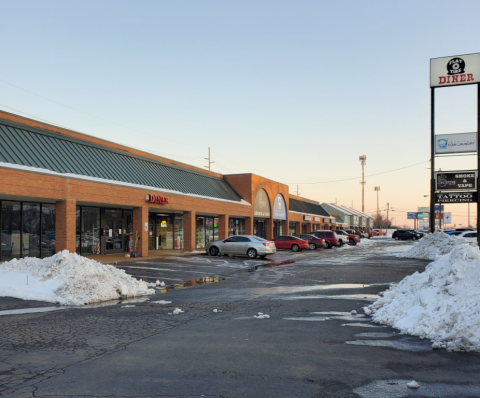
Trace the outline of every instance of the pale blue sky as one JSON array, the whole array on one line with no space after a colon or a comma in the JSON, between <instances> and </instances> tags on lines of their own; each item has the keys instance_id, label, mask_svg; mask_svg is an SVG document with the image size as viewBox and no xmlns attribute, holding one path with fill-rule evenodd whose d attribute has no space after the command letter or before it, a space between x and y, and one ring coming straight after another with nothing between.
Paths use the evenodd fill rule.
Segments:
<instances>
[{"instance_id":1,"label":"pale blue sky","mask_svg":"<svg viewBox=\"0 0 480 398\"><path fill-rule=\"evenodd\" d=\"M202 167L211 145L214 171L225 173L251 172L285 183L301 183L347 179L362 175L358 155L367 154L366 175L373 174L426 161L430 158L430 115L429 58L478 52L480 2L474 1L407 1L397 2L375 1L98 1L0 0L3 18L0 28L1 61L0 66L0 109L12 111L9 107L85 133L147 150ZM381 186L381 206L413 211L419 206L428 205L429 165L425 163L405 170L367 178L365 207L368 212L376 210L375 186ZM438 133L475 131L476 87L437 89ZM361 209L361 188L358 180L339 183L300 185L300 194L321 201L335 201ZM472 157L442 160L441 169L476 168ZM466 222L466 205L451 206L456 223ZM14 85L57 102L52 102L22 90Z\"/></svg>"}]
</instances>

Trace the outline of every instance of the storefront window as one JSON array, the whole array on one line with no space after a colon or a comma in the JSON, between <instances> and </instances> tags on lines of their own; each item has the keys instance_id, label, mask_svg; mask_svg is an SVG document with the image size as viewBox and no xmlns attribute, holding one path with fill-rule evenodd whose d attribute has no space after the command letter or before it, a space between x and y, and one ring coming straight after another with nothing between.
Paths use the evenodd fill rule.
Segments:
<instances>
[{"instance_id":1,"label":"storefront window","mask_svg":"<svg viewBox=\"0 0 480 398\"><path fill-rule=\"evenodd\" d=\"M20 235L21 213L21 207L20 202L12 202L2 201L2 212L1 216L2 221L1 242L1 248L2 260L8 260L20 257L20 250L21 246Z\"/></svg>"},{"instance_id":2,"label":"storefront window","mask_svg":"<svg viewBox=\"0 0 480 398\"><path fill-rule=\"evenodd\" d=\"M76 222L77 230L76 236L77 242L76 252L80 254L87 255L100 254L100 208L77 206L77 218Z\"/></svg>"},{"instance_id":3,"label":"storefront window","mask_svg":"<svg viewBox=\"0 0 480 398\"><path fill-rule=\"evenodd\" d=\"M125 211L124 213L124 217L126 221L125 226L124 247L124 251L131 252L133 251L133 215L132 211Z\"/></svg>"},{"instance_id":4,"label":"storefront window","mask_svg":"<svg viewBox=\"0 0 480 398\"><path fill-rule=\"evenodd\" d=\"M40 257L40 246L41 238L40 240L41 227L40 208L40 204L23 203L22 210L23 210L22 231L22 257Z\"/></svg>"},{"instance_id":5,"label":"storefront window","mask_svg":"<svg viewBox=\"0 0 480 398\"><path fill-rule=\"evenodd\" d=\"M173 249L173 216L169 215L157 215L156 220L156 250L166 250Z\"/></svg>"},{"instance_id":6,"label":"storefront window","mask_svg":"<svg viewBox=\"0 0 480 398\"><path fill-rule=\"evenodd\" d=\"M149 213L148 227L149 229L149 235L148 239L149 243L149 250L156 250L156 243L155 224L155 220L156 214L154 213Z\"/></svg>"},{"instance_id":7,"label":"storefront window","mask_svg":"<svg viewBox=\"0 0 480 398\"><path fill-rule=\"evenodd\" d=\"M42 204L41 228L42 232L42 236L41 241L42 241L41 256L42 258L52 256L55 252L55 244L56 240L55 231L55 224L56 208L54 204Z\"/></svg>"},{"instance_id":8,"label":"storefront window","mask_svg":"<svg viewBox=\"0 0 480 398\"><path fill-rule=\"evenodd\" d=\"M245 234L245 230L244 223L245 225L244 219L238 219L230 218L229 221L229 236L237 235L241 235Z\"/></svg>"},{"instance_id":9,"label":"storefront window","mask_svg":"<svg viewBox=\"0 0 480 398\"><path fill-rule=\"evenodd\" d=\"M177 249L182 249L183 251L184 246L183 241L184 237L183 236L183 216L176 216L175 218L174 233L175 238L175 243L174 248Z\"/></svg>"},{"instance_id":10,"label":"storefront window","mask_svg":"<svg viewBox=\"0 0 480 398\"><path fill-rule=\"evenodd\" d=\"M294 235L296 232L296 223L294 222L289 222L289 235Z\"/></svg>"},{"instance_id":11,"label":"storefront window","mask_svg":"<svg viewBox=\"0 0 480 398\"><path fill-rule=\"evenodd\" d=\"M205 228L204 224L205 222L205 218L203 217L197 217L196 220L196 247L199 248L205 248Z\"/></svg>"}]
</instances>

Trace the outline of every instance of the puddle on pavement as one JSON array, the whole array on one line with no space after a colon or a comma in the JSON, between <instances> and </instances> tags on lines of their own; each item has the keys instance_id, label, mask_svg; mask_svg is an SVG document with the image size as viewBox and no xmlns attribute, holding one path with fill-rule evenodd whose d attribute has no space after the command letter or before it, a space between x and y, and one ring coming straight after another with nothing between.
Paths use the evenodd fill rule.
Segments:
<instances>
[{"instance_id":1,"label":"puddle on pavement","mask_svg":"<svg viewBox=\"0 0 480 398\"><path fill-rule=\"evenodd\" d=\"M282 298L285 300L292 300L313 299L338 299L357 300L376 301L379 297L378 295L368 294L354 294L350 295L321 295L299 296L294 296Z\"/></svg>"},{"instance_id":2,"label":"puddle on pavement","mask_svg":"<svg viewBox=\"0 0 480 398\"><path fill-rule=\"evenodd\" d=\"M331 319L331 318L323 316L319 316L315 317L291 317L281 318L285 320L302 321L327 321Z\"/></svg>"},{"instance_id":3,"label":"puddle on pavement","mask_svg":"<svg viewBox=\"0 0 480 398\"><path fill-rule=\"evenodd\" d=\"M431 343L428 341L414 341L410 340L403 338L405 339L393 340L364 340L346 341L346 344L352 345L367 346L376 347L391 348L404 351L418 352L423 351L432 351Z\"/></svg>"},{"instance_id":4,"label":"puddle on pavement","mask_svg":"<svg viewBox=\"0 0 480 398\"><path fill-rule=\"evenodd\" d=\"M36 313L49 312L64 309L68 307L41 307L39 308L33 308L17 309L0 311L0 316L7 315L16 315L21 314Z\"/></svg>"},{"instance_id":5,"label":"puddle on pavement","mask_svg":"<svg viewBox=\"0 0 480 398\"><path fill-rule=\"evenodd\" d=\"M377 326L372 324L364 323L366 324L360 323L348 323L340 325L343 326L359 327L368 328L384 328L387 326Z\"/></svg>"},{"instance_id":6,"label":"puddle on pavement","mask_svg":"<svg viewBox=\"0 0 480 398\"><path fill-rule=\"evenodd\" d=\"M212 277L204 277L202 278L198 278L183 282L183 283L176 284L167 286L156 292L161 294L166 293L170 290L181 289L188 287L190 287L202 285L210 283L215 283L220 281L218 280L224 280L224 278Z\"/></svg>"},{"instance_id":7,"label":"puddle on pavement","mask_svg":"<svg viewBox=\"0 0 480 398\"><path fill-rule=\"evenodd\" d=\"M306 292L310 291L323 290L346 289L353 289L360 288L369 287L369 285L359 284L333 284L329 285L324 285L302 286L283 286L267 288L259 288L251 289L250 291L257 295L276 294L285 294Z\"/></svg>"},{"instance_id":8,"label":"puddle on pavement","mask_svg":"<svg viewBox=\"0 0 480 398\"><path fill-rule=\"evenodd\" d=\"M279 262L262 264L258 265L255 265L247 269L248 272L252 272L256 271L260 267L278 266L287 265L295 263L295 261L293 260L284 260L286 261Z\"/></svg>"},{"instance_id":9,"label":"puddle on pavement","mask_svg":"<svg viewBox=\"0 0 480 398\"><path fill-rule=\"evenodd\" d=\"M369 322L371 321L371 318L361 313L355 315L350 313L351 312L313 312L310 314L317 315L322 315L327 316L332 319L336 319L348 321Z\"/></svg>"},{"instance_id":10,"label":"puddle on pavement","mask_svg":"<svg viewBox=\"0 0 480 398\"><path fill-rule=\"evenodd\" d=\"M384 338L397 337L398 335L394 333L385 333L377 332L379 333L373 332L365 332L363 333L355 334L355 337L375 338Z\"/></svg>"},{"instance_id":11,"label":"puddle on pavement","mask_svg":"<svg viewBox=\"0 0 480 398\"><path fill-rule=\"evenodd\" d=\"M459 397L480 397L480 385L476 384L458 385L454 384L434 383L424 383L416 379L420 386L418 389L412 389L406 386L412 379L405 380L399 379L394 380L378 380L361 387L355 388L353 392L363 398L378 398L393 397L397 398L412 397L427 397L436 398Z\"/></svg>"}]
</instances>

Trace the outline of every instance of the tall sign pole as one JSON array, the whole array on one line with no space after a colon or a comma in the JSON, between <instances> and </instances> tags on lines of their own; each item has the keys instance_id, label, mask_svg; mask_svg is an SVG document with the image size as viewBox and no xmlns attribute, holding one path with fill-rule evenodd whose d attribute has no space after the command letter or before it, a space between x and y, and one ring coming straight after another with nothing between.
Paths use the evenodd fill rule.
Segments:
<instances>
[{"instance_id":1,"label":"tall sign pole","mask_svg":"<svg viewBox=\"0 0 480 398\"><path fill-rule=\"evenodd\" d=\"M430 209L429 218L430 232L435 232L435 180L434 176L435 168L435 97L434 92L435 88L431 87L431 168L430 201Z\"/></svg>"},{"instance_id":2,"label":"tall sign pole","mask_svg":"<svg viewBox=\"0 0 480 398\"><path fill-rule=\"evenodd\" d=\"M366 155L362 155L358 157L361 162L362 168L362 182L361 180L362 188L362 212L364 212L364 188L366 181L365 183L364 176L364 166L366 163Z\"/></svg>"},{"instance_id":3,"label":"tall sign pole","mask_svg":"<svg viewBox=\"0 0 480 398\"><path fill-rule=\"evenodd\" d=\"M480 83L478 83L477 86L477 138L480 131ZM480 248L480 235L478 232L479 228L478 227L479 221L478 223L478 218L480 214L480 202L477 198L477 243ZM480 172L480 152L478 149L478 137L477 140L477 170L479 170ZM480 186L479 183L480 176L477 176L477 193Z\"/></svg>"}]
</instances>

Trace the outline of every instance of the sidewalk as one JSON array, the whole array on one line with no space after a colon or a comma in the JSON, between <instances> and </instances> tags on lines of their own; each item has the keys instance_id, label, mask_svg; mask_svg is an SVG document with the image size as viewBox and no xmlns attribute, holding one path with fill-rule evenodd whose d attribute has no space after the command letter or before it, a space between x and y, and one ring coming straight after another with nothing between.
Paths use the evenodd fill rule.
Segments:
<instances>
[{"instance_id":1,"label":"sidewalk","mask_svg":"<svg viewBox=\"0 0 480 398\"><path fill-rule=\"evenodd\" d=\"M149 261L153 260L162 259L169 257L186 257L193 256L206 255L206 252L184 252L177 250L165 250L160 253L157 251L149 251L148 257L125 257L125 253L121 253L101 255L90 255L85 257L92 259L100 263L105 264L115 264L127 262Z\"/></svg>"}]
</instances>

